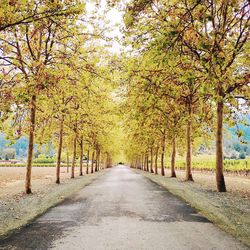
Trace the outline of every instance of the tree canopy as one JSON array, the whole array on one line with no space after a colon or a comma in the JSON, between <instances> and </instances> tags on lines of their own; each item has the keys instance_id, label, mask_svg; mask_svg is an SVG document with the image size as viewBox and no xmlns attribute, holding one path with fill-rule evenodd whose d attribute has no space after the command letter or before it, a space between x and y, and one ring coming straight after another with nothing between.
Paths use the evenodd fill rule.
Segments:
<instances>
[{"instance_id":1,"label":"tree canopy","mask_svg":"<svg viewBox=\"0 0 250 250\"><path fill-rule=\"evenodd\" d=\"M216 178L218 191L226 191L223 170L223 124L234 125L241 121L242 114L249 112L249 33L250 11L249 0L232 1L205 1L182 0L160 1L107 1L104 8L99 1L95 1L95 11L90 14L86 7L89 1L27 1L2 1L0 13L0 128L13 142L24 136L28 138L26 183L26 193L31 193L31 175L34 150L34 144L51 143L57 152L56 182L60 184L60 169L63 153L71 157L71 177L74 178L76 161L79 157L80 175L82 175L83 154L92 159L90 171L98 171L104 162L108 167L123 154L131 166L157 173L159 163L162 176L165 175L166 154L171 155L171 177L176 177L175 166L176 154L186 154L186 180L193 181L192 170L192 157L196 146L216 140ZM123 11L124 25L121 23L120 53L114 53L111 48L118 39L109 35L113 32L108 24L107 14L109 10L118 6ZM239 128L238 137L244 137L244 133Z\"/></svg>"}]
</instances>

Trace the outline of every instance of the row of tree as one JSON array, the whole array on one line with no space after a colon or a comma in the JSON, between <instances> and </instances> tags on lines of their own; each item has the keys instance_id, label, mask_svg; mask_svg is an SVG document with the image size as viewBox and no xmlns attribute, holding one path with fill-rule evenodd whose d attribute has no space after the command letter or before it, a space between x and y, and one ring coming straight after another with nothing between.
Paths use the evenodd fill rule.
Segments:
<instances>
[{"instance_id":1,"label":"row of tree","mask_svg":"<svg viewBox=\"0 0 250 250\"><path fill-rule=\"evenodd\" d=\"M79 154L80 168L80 175L83 175L83 153L88 154L88 159L92 159L90 173L94 171L94 162L96 162L95 170L99 171L101 159L106 158L106 166L110 167L112 163L111 157L115 150L113 127L116 119L115 105L112 95L113 86L110 80L111 74L108 69L108 62L104 48L98 46L101 30L96 30L91 18L86 12L82 1L59 1L55 0L25 1L5 1L1 7L0 16L0 122L1 129L12 141L23 135L27 135L29 140L28 146L25 190L27 194L31 193L31 178L34 144L42 144L52 142L57 149L56 183L60 183L60 172L62 150L72 157L71 177L74 179L76 159ZM86 173L89 173L88 163Z\"/></svg>"},{"instance_id":2,"label":"row of tree","mask_svg":"<svg viewBox=\"0 0 250 250\"><path fill-rule=\"evenodd\" d=\"M196 144L202 142L207 143L215 138L216 142L216 178L218 191L225 192L226 188L223 172L223 123L235 124L240 117L240 113L249 111L250 86L249 81L249 44L250 5L248 0L230 1L215 1L211 0L195 1L180 0L162 1L148 0L150 1L132 1L127 6L125 16L126 45L131 45L131 53L126 55L126 65L124 71L123 88L125 88L126 129L130 141L127 148L127 153L133 166L139 167L153 172L153 164L157 173L158 154L161 158L161 174L164 175L164 159L166 147L171 149L171 177L175 177L175 164L177 139L179 143L179 150L183 152L184 144L186 149L186 180L192 180L192 147Z\"/></svg>"}]
</instances>

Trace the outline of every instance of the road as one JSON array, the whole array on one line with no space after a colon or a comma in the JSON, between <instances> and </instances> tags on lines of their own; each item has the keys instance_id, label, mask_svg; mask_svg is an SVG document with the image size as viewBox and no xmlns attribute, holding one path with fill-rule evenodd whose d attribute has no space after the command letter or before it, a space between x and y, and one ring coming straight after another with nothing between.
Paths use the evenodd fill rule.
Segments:
<instances>
[{"instance_id":1,"label":"road","mask_svg":"<svg viewBox=\"0 0 250 250\"><path fill-rule=\"evenodd\" d=\"M61 249L72 250L76 249L97 250L151 250L200 249L204 250L209 249L225 249L229 250L242 249L249 249L232 237L219 229L205 218L197 213L193 208L170 193L160 186L154 183L124 166L119 166L112 169L89 185L78 192L73 196L55 207L48 210L45 214L41 216L29 225L0 242L0 249Z\"/></svg>"}]
</instances>

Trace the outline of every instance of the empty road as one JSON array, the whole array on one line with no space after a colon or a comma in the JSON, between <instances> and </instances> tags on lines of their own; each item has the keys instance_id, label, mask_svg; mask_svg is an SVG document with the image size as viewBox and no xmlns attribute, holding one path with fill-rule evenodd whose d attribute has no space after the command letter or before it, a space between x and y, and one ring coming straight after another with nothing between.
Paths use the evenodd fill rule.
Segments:
<instances>
[{"instance_id":1,"label":"empty road","mask_svg":"<svg viewBox=\"0 0 250 250\"><path fill-rule=\"evenodd\" d=\"M89 185L78 192L70 198L66 200L56 207L49 209L46 213L24 228L0 242L0 249L61 249L72 250L76 249L97 250L138 250L151 249L155 250L194 249L225 249L229 250L244 249L248 248L215 226L184 202L174 196L160 186L140 175L135 173L125 166L119 166L112 169Z\"/></svg>"}]
</instances>

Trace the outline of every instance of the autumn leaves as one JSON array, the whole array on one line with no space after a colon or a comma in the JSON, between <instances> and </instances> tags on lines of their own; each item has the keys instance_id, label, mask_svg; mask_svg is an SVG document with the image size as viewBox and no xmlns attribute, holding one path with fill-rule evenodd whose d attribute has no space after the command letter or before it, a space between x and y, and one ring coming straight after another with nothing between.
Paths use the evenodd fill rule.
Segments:
<instances>
[{"instance_id":1,"label":"autumn leaves","mask_svg":"<svg viewBox=\"0 0 250 250\"><path fill-rule=\"evenodd\" d=\"M143 2L133 1L128 5L125 17L127 39L133 48L131 55L131 65L127 69L129 73L127 86L129 90L127 99L133 112L128 111L129 120L128 125L128 133L131 138L131 144L136 144L127 151L134 165L147 169L147 164L149 152L154 149L156 159L159 147L164 157L166 138L172 151L171 156L172 176L176 175L174 171L176 148L176 139L180 147L186 147L186 180L192 180L191 166L192 160L192 147L201 136L206 139L211 138L216 141L216 178L218 191L225 192L226 188L223 173L223 126L225 115L232 124L233 119L230 115L244 112L249 105L249 62L247 58L249 53L249 46L248 42L250 17L249 1L241 1L151 1ZM161 162L161 168L164 168L164 158Z\"/></svg>"},{"instance_id":2,"label":"autumn leaves","mask_svg":"<svg viewBox=\"0 0 250 250\"><path fill-rule=\"evenodd\" d=\"M50 141L57 150L56 183L60 184L60 167L63 160L62 153L66 152L71 163L71 179L75 176L76 159L79 159L80 175L83 175L83 155L93 155L91 166L92 171L95 163L95 170L111 165L111 155L114 150L111 132L114 122L114 116L111 116L114 105L111 94L112 88L110 81L110 76L105 63L105 49L94 43L95 35L88 35L89 31L86 24L87 17L81 1L67 1L46 1L23 1L20 7L14 14L10 12L17 9L17 5L4 5L5 12L0 14L6 23L1 26L2 30L0 34L1 52L1 83L0 88L2 97L8 97L1 100L1 130L10 136L13 140L21 136L28 136L29 142L27 153L27 165L25 190L27 194L31 193L31 186L32 166L35 144L39 146ZM6 18L9 11L10 18Z\"/></svg>"}]
</instances>

